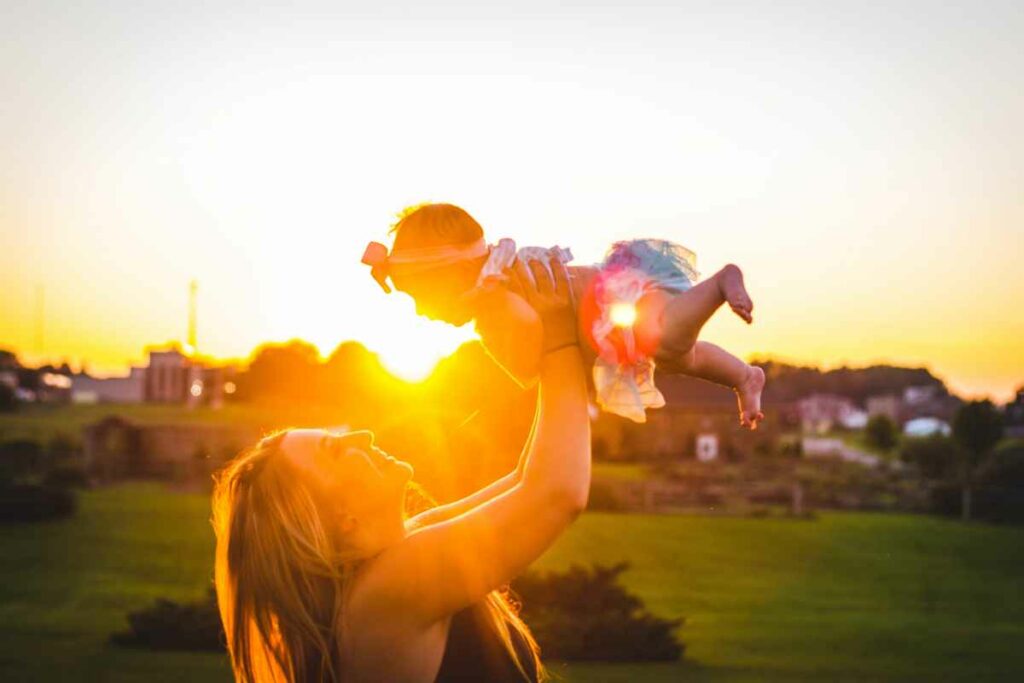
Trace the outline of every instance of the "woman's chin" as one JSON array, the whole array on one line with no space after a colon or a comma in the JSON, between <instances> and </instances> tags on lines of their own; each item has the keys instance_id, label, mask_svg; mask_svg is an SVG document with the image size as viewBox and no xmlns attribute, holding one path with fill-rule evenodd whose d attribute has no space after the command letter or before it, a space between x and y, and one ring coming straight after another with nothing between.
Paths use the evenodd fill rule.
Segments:
<instances>
[{"instance_id":1,"label":"woman's chin","mask_svg":"<svg viewBox=\"0 0 1024 683\"><path fill-rule=\"evenodd\" d=\"M399 461L395 463L395 468L400 472L395 476L404 483L406 483L411 480L414 474L414 469L412 465L403 461Z\"/></svg>"},{"instance_id":2,"label":"woman's chin","mask_svg":"<svg viewBox=\"0 0 1024 683\"><path fill-rule=\"evenodd\" d=\"M467 311L447 311L430 316L431 319L441 321L456 327L461 327L471 321L473 317L471 313Z\"/></svg>"}]
</instances>

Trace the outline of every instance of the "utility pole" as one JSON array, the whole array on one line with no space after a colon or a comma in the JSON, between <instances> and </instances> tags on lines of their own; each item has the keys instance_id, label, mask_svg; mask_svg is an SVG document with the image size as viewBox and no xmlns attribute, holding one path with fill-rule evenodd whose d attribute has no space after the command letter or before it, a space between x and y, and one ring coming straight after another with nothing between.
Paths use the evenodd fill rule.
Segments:
<instances>
[{"instance_id":1,"label":"utility pole","mask_svg":"<svg viewBox=\"0 0 1024 683\"><path fill-rule=\"evenodd\" d=\"M44 352L45 342L45 289L44 285L40 284L35 287L35 337L34 341L35 351L41 358Z\"/></svg>"},{"instance_id":2,"label":"utility pole","mask_svg":"<svg viewBox=\"0 0 1024 683\"><path fill-rule=\"evenodd\" d=\"M189 290L189 308L188 331L188 339L187 341L191 355L195 356L198 352L197 345L197 300L198 282L194 278L190 283Z\"/></svg>"}]
</instances>

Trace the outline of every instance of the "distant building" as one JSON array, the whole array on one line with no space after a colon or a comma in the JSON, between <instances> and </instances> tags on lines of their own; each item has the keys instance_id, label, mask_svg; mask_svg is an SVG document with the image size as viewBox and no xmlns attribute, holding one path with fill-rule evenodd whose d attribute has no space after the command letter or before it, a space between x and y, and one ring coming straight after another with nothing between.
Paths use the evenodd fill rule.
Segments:
<instances>
[{"instance_id":1,"label":"distant building","mask_svg":"<svg viewBox=\"0 0 1024 683\"><path fill-rule=\"evenodd\" d=\"M188 400L192 367L190 359L175 347L164 351L150 350L148 364L145 370L143 396L145 402L183 403Z\"/></svg>"},{"instance_id":2,"label":"distant building","mask_svg":"<svg viewBox=\"0 0 1024 683\"><path fill-rule=\"evenodd\" d=\"M49 369L42 369L37 373L36 400L40 402L55 403L64 403L69 402L71 398L72 380L70 375L63 372L53 371Z\"/></svg>"},{"instance_id":3,"label":"distant building","mask_svg":"<svg viewBox=\"0 0 1024 683\"><path fill-rule=\"evenodd\" d=\"M236 369L229 366L209 366L199 360L186 356L176 346L161 350L150 349L146 365L132 368L126 377L97 378L82 373L71 378L71 401L79 403L134 403L143 402L185 404L191 406L204 405L217 408L223 404L224 396L233 392Z\"/></svg>"},{"instance_id":4,"label":"distant building","mask_svg":"<svg viewBox=\"0 0 1024 683\"><path fill-rule=\"evenodd\" d=\"M945 436L950 435L952 431L950 425L944 421L934 417L919 417L907 421L903 427L903 433L908 436L917 437L925 437L939 434Z\"/></svg>"},{"instance_id":5,"label":"distant building","mask_svg":"<svg viewBox=\"0 0 1024 683\"><path fill-rule=\"evenodd\" d=\"M930 402L936 398L939 394L939 385L932 385L912 386L904 388L903 402L906 406L910 407L922 405Z\"/></svg>"},{"instance_id":6,"label":"distant building","mask_svg":"<svg viewBox=\"0 0 1024 683\"><path fill-rule=\"evenodd\" d=\"M797 402L802 430L806 433L817 434L824 434L839 426L848 429L856 429L863 428L867 421L867 414L858 408L848 399L841 396L829 394L815 394Z\"/></svg>"},{"instance_id":7,"label":"distant building","mask_svg":"<svg viewBox=\"0 0 1024 683\"><path fill-rule=\"evenodd\" d=\"M16 389L19 384L19 377L17 369L8 369L4 368L0 370L0 383L12 389Z\"/></svg>"},{"instance_id":8,"label":"distant building","mask_svg":"<svg viewBox=\"0 0 1024 683\"><path fill-rule=\"evenodd\" d=\"M145 367L132 367L127 376L119 377L99 378L83 373L72 376L71 397L72 402L81 404L100 403L138 403L144 400L144 393Z\"/></svg>"},{"instance_id":9,"label":"distant building","mask_svg":"<svg viewBox=\"0 0 1024 683\"><path fill-rule=\"evenodd\" d=\"M835 438L806 437L802 439L802 452L807 459L831 459L860 464L866 467L873 468L878 466L882 460L878 456L864 452L849 446L840 439Z\"/></svg>"},{"instance_id":10,"label":"distant building","mask_svg":"<svg viewBox=\"0 0 1024 683\"><path fill-rule=\"evenodd\" d=\"M901 403L900 398L895 395L879 395L866 398L866 407L869 417L873 417L879 415L884 415L899 424L901 415Z\"/></svg>"}]
</instances>

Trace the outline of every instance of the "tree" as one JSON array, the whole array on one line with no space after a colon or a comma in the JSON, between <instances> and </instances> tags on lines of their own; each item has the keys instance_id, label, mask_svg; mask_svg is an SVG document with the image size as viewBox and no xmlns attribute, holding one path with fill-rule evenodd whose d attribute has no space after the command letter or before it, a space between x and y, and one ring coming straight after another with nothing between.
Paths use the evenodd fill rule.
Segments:
<instances>
[{"instance_id":1,"label":"tree","mask_svg":"<svg viewBox=\"0 0 1024 683\"><path fill-rule=\"evenodd\" d=\"M241 379L240 389L245 399L298 400L309 400L316 396L318 375L320 367L319 354L315 346L299 340L293 340L283 344L267 344L260 347L255 351L247 373Z\"/></svg>"},{"instance_id":2,"label":"tree","mask_svg":"<svg viewBox=\"0 0 1024 683\"><path fill-rule=\"evenodd\" d=\"M961 508L963 521L971 520L971 508L974 479L977 471L987 461L996 445L1002 437L1003 427L1001 414L990 400L970 402L964 405L956 413L953 424L953 437L960 447L962 504Z\"/></svg>"},{"instance_id":3,"label":"tree","mask_svg":"<svg viewBox=\"0 0 1024 683\"><path fill-rule=\"evenodd\" d=\"M904 463L915 466L924 478L938 481L951 479L955 472L958 459L958 449L956 444L950 437L939 435L933 435L928 437L908 439L900 449L900 458Z\"/></svg>"},{"instance_id":4,"label":"tree","mask_svg":"<svg viewBox=\"0 0 1024 683\"><path fill-rule=\"evenodd\" d=\"M14 389L4 383L0 382L0 412L14 412L17 408L17 401Z\"/></svg>"},{"instance_id":5,"label":"tree","mask_svg":"<svg viewBox=\"0 0 1024 683\"><path fill-rule=\"evenodd\" d=\"M896 424L890 418L885 415L876 415L870 418L865 428L865 437L869 445L883 452L887 453L895 447L898 441L898 433Z\"/></svg>"}]
</instances>

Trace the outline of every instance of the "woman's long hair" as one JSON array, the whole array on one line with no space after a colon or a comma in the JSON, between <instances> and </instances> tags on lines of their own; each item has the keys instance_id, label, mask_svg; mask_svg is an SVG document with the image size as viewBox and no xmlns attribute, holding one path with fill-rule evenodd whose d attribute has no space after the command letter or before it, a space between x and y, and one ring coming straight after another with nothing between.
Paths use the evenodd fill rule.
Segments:
<instances>
[{"instance_id":1,"label":"woman's long hair","mask_svg":"<svg viewBox=\"0 0 1024 683\"><path fill-rule=\"evenodd\" d=\"M291 462L279 452L285 431L267 437L235 458L215 478L212 521L216 534L215 581L218 604L236 680L243 682L339 683L345 679L338 650L342 616L354 572L365 559L346 546L325 513L325 504L297 475ZM537 644L506 595L495 590L486 597L485 605L493 627L519 669L526 673L525 655L539 674L543 675ZM406 498L422 508L433 503L421 492ZM530 651L522 656L513 645L514 632Z\"/></svg>"}]
</instances>

